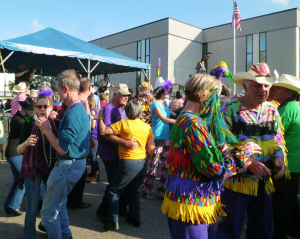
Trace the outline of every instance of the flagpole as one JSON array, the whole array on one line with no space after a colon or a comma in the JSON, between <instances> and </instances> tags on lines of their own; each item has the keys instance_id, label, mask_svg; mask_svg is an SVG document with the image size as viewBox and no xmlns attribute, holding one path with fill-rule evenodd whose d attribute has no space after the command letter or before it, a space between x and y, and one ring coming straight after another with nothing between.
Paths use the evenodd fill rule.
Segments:
<instances>
[{"instance_id":1,"label":"flagpole","mask_svg":"<svg viewBox=\"0 0 300 239\"><path fill-rule=\"evenodd\" d=\"M236 0L233 0L233 19L234 23L233 28L233 32L234 48L234 58L233 71L233 75L237 74L236 73L236 34L235 29L236 31L236 25L235 10ZM233 90L234 96L236 93L236 86L234 82L233 84L233 88L234 92Z\"/></svg>"}]
</instances>

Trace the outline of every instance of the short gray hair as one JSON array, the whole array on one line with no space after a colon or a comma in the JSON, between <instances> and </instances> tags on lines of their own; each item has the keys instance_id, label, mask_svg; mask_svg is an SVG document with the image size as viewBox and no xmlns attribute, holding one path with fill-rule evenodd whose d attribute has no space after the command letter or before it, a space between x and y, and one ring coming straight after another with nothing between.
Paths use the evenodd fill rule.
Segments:
<instances>
[{"instance_id":1,"label":"short gray hair","mask_svg":"<svg viewBox=\"0 0 300 239\"><path fill-rule=\"evenodd\" d=\"M57 81L60 88L63 88L64 85L68 86L71 90L74 90L79 91L80 83L80 81L79 81L75 70L66 70L64 71L56 77L56 81Z\"/></svg>"},{"instance_id":2,"label":"short gray hair","mask_svg":"<svg viewBox=\"0 0 300 239\"><path fill-rule=\"evenodd\" d=\"M245 82L244 80L244 84L247 86L245 87L249 87L251 80L247 80Z\"/></svg>"},{"instance_id":3,"label":"short gray hair","mask_svg":"<svg viewBox=\"0 0 300 239\"><path fill-rule=\"evenodd\" d=\"M134 119L138 118L142 115L143 111L142 107L140 103L136 101L130 101L125 107L125 111L126 115L128 118L129 119Z\"/></svg>"}]
</instances>

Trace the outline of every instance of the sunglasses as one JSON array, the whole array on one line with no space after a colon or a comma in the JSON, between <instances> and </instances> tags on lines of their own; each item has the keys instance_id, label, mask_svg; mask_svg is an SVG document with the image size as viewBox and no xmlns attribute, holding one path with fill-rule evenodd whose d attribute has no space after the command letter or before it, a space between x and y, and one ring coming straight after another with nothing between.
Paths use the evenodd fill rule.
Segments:
<instances>
[{"instance_id":1,"label":"sunglasses","mask_svg":"<svg viewBox=\"0 0 300 239\"><path fill-rule=\"evenodd\" d=\"M39 109L45 108L46 109L50 107L49 105L37 105L36 108Z\"/></svg>"}]
</instances>

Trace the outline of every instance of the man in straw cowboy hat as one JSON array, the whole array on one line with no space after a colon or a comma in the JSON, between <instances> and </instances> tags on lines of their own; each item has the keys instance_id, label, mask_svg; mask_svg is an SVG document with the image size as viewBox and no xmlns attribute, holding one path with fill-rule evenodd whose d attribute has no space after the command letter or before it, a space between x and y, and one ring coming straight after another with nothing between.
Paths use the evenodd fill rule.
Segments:
<instances>
[{"instance_id":1,"label":"man in straw cowboy hat","mask_svg":"<svg viewBox=\"0 0 300 239\"><path fill-rule=\"evenodd\" d=\"M270 92L272 99L279 103L278 109L284 130L285 145L287 149L287 155L288 167L290 172L291 180L285 180L284 178L277 180L274 185L276 190L272 197L274 224L274 231L273 238L287 238L288 233L289 234L298 238L300 237L300 230L299 226L300 222L300 212L297 199L300 171L300 161L299 163L300 148L298 142L298 138L300 134L300 107L297 101L300 90L300 80L294 76L283 74L275 84L273 84Z\"/></svg>"},{"instance_id":2,"label":"man in straw cowboy hat","mask_svg":"<svg viewBox=\"0 0 300 239\"><path fill-rule=\"evenodd\" d=\"M228 102L222 108L224 118L228 127L237 138L239 142L229 145L229 149L234 148L240 145L246 145L250 144L257 149L257 154L252 155L253 159L246 173L241 175L234 176L225 180L224 185L225 189L221 195L221 200L225 207L226 215L218 226L217 234L217 238L239 239L242 229L246 212L248 213L247 235L246 238L265 239L271 239L273 231L272 208L271 193L275 190L270 179L272 173L276 169L275 180L285 175L284 150L282 142L282 134L279 125L280 117L278 111L272 103L266 102L271 85L275 82L276 77L271 77L267 63L259 63L252 66L248 72L240 72L233 77L233 81L240 87L244 89L246 95Z\"/></svg>"},{"instance_id":3,"label":"man in straw cowboy hat","mask_svg":"<svg viewBox=\"0 0 300 239\"><path fill-rule=\"evenodd\" d=\"M16 113L17 111L21 111L21 106L17 103L20 101L25 101L25 100L27 97L27 90L30 88L26 86L26 83L22 82L17 85L14 86L13 91L19 94L12 100L11 105L11 117L13 117Z\"/></svg>"}]
</instances>

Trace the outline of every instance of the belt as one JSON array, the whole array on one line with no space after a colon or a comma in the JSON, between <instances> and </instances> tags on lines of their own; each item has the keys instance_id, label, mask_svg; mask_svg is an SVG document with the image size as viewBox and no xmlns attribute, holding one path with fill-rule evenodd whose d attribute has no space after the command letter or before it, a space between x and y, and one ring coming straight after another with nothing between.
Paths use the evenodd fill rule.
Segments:
<instances>
[{"instance_id":1,"label":"belt","mask_svg":"<svg viewBox=\"0 0 300 239\"><path fill-rule=\"evenodd\" d=\"M78 158L58 158L58 162L60 160L79 160L84 159L87 157L84 157L80 158L76 159Z\"/></svg>"}]
</instances>

